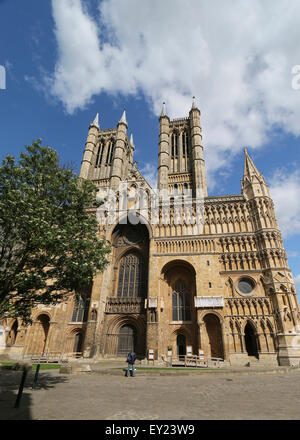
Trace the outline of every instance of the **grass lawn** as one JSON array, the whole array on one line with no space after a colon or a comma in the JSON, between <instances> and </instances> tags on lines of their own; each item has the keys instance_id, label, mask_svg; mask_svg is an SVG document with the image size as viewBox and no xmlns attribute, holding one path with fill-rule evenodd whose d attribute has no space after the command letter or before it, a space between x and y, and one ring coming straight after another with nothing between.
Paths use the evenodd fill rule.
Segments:
<instances>
[{"instance_id":1,"label":"grass lawn","mask_svg":"<svg viewBox=\"0 0 300 440\"><path fill-rule=\"evenodd\" d=\"M175 371L185 371L192 370L190 371L201 370L199 369L203 370L208 371L208 370L215 371L215 369L207 368L186 367L135 367L135 370L154 370ZM126 366L125 368L115 368L113 369L127 370Z\"/></svg>"},{"instance_id":2,"label":"grass lawn","mask_svg":"<svg viewBox=\"0 0 300 440\"><path fill-rule=\"evenodd\" d=\"M49 364L44 363L46 364L40 364L40 370L58 369L62 366L61 365L56 363L55 364L47 363ZM12 366L16 365L16 362L1 362L0 365L5 366ZM37 364L33 364L32 367L32 371L35 371L37 367Z\"/></svg>"}]
</instances>

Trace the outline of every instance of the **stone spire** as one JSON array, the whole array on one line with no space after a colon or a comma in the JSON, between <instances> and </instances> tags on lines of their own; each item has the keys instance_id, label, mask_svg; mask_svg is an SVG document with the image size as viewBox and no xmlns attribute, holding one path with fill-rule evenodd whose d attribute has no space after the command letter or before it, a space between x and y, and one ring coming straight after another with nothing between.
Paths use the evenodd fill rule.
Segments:
<instances>
[{"instance_id":1,"label":"stone spire","mask_svg":"<svg viewBox=\"0 0 300 440\"><path fill-rule=\"evenodd\" d=\"M190 108L195 109L197 108L195 97L195 96L193 96L192 103L192 107Z\"/></svg>"},{"instance_id":2,"label":"stone spire","mask_svg":"<svg viewBox=\"0 0 300 440\"><path fill-rule=\"evenodd\" d=\"M244 178L247 177L251 180L251 177L254 175L258 176L256 177L261 177L261 175L254 164L248 153L246 148L244 148L245 159L244 166Z\"/></svg>"},{"instance_id":3,"label":"stone spire","mask_svg":"<svg viewBox=\"0 0 300 440\"><path fill-rule=\"evenodd\" d=\"M119 124L122 123L126 125L127 128L128 126L126 118L126 113L125 108L122 115L122 116L119 122Z\"/></svg>"},{"instance_id":4,"label":"stone spire","mask_svg":"<svg viewBox=\"0 0 300 440\"><path fill-rule=\"evenodd\" d=\"M160 116L160 117L164 117L167 116L166 113L166 107L165 102L163 102L162 109Z\"/></svg>"},{"instance_id":5,"label":"stone spire","mask_svg":"<svg viewBox=\"0 0 300 440\"><path fill-rule=\"evenodd\" d=\"M131 132L130 140L130 144L132 148L134 148L133 135Z\"/></svg>"},{"instance_id":6,"label":"stone spire","mask_svg":"<svg viewBox=\"0 0 300 440\"><path fill-rule=\"evenodd\" d=\"M95 118L92 124L90 125L95 127L99 129L100 129L99 122L99 113L97 113Z\"/></svg>"},{"instance_id":7,"label":"stone spire","mask_svg":"<svg viewBox=\"0 0 300 440\"><path fill-rule=\"evenodd\" d=\"M262 174L258 170L248 153L246 148L244 148L245 159L244 166L244 173L242 181L242 193L249 199L256 197L266 196L270 197L268 186Z\"/></svg>"}]
</instances>

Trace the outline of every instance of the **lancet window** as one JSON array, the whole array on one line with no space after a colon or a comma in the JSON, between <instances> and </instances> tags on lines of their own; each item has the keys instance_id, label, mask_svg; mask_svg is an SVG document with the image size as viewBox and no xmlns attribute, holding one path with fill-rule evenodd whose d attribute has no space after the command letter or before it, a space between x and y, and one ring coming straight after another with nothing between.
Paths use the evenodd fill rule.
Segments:
<instances>
[{"instance_id":1,"label":"lancet window","mask_svg":"<svg viewBox=\"0 0 300 440\"><path fill-rule=\"evenodd\" d=\"M135 253L129 253L123 257L120 263L119 270L119 274L117 296L120 297L144 297L146 288L145 284L145 266L144 261L142 257Z\"/></svg>"},{"instance_id":2,"label":"lancet window","mask_svg":"<svg viewBox=\"0 0 300 440\"><path fill-rule=\"evenodd\" d=\"M172 321L188 321L191 319L190 298L190 294L183 280L178 280L175 285L172 295Z\"/></svg>"}]
</instances>

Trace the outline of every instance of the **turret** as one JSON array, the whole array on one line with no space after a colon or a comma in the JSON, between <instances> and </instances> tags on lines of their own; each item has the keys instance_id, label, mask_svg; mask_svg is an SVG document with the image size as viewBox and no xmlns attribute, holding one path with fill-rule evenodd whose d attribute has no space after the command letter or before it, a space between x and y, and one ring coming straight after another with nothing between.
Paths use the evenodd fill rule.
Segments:
<instances>
[{"instance_id":1,"label":"turret","mask_svg":"<svg viewBox=\"0 0 300 440\"><path fill-rule=\"evenodd\" d=\"M135 148L133 140L133 136L131 133L130 140L130 150L129 161L131 167L133 163L133 155Z\"/></svg>"},{"instance_id":2,"label":"turret","mask_svg":"<svg viewBox=\"0 0 300 440\"><path fill-rule=\"evenodd\" d=\"M158 168L158 189L160 190L164 189L168 190L168 178L170 163L170 157L169 134L169 128L170 122L169 118L166 113L166 107L164 102L159 120L160 125L159 140Z\"/></svg>"},{"instance_id":3,"label":"turret","mask_svg":"<svg viewBox=\"0 0 300 440\"><path fill-rule=\"evenodd\" d=\"M195 98L193 97L192 107L189 113L190 123L191 140L192 156L192 168L194 188L195 195L197 190L200 190L203 196L206 197L207 195L207 188L204 155L203 153L202 138L200 122L200 111L196 105Z\"/></svg>"},{"instance_id":4,"label":"turret","mask_svg":"<svg viewBox=\"0 0 300 440\"><path fill-rule=\"evenodd\" d=\"M111 172L111 182L110 184L112 189L118 190L120 181L122 180L123 169L123 165L126 159L126 148L127 130L128 126L126 118L126 111L124 110L121 118L117 126L116 140L115 143L113 160Z\"/></svg>"},{"instance_id":5,"label":"turret","mask_svg":"<svg viewBox=\"0 0 300 440\"><path fill-rule=\"evenodd\" d=\"M246 147L244 150L245 155L244 170L244 175L242 181L242 194L249 200L258 197L265 196L270 198L269 188L263 176L257 169L252 160L248 154Z\"/></svg>"},{"instance_id":6,"label":"turret","mask_svg":"<svg viewBox=\"0 0 300 440\"><path fill-rule=\"evenodd\" d=\"M85 145L85 149L81 166L79 177L87 180L90 176L92 171L93 157L96 152L96 147L98 139L100 127L99 126L99 115L98 112L95 118L91 125L90 125L86 143Z\"/></svg>"}]
</instances>

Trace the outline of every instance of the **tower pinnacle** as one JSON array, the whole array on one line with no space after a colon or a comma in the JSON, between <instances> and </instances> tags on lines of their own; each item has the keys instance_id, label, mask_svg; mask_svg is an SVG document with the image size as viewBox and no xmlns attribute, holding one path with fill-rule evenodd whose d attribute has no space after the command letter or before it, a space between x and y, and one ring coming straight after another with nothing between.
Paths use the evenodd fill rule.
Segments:
<instances>
[{"instance_id":1,"label":"tower pinnacle","mask_svg":"<svg viewBox=\"0 0 300 440\"><path fill-rule=\"evenodd\" d=\"M99 124L99 113L97 113L95 118L92 124L91 125L91 126L95 126L96 128L100 129Z\"/></svg>"},{"instance_id":2,"label":"tower pinnacle","mask_svg":"<svg viewBox=\"0 0 300 440\"><path fill-rule=\"evenodd\" d=\"M125 108L122 115L122 116L119 122L120 123L124 123L126 126L127 128L128 126L126 118L126 113Z\"/></svg>"},{"instance_id":3,"label":"tower pinnacle","mask_svg":"<svg viewBox=\"0 0 300 440\"><path fill-rule=\"evenodd\" d=\"M258 177L262 176L261 175L261 174L258 170L254 164L248 153L246 148L244 148L245 159L244 166L244 178L247 177L251 180L251 177L254 175Z\"/></svg>"},{"instance_id":4,"label":"tower pinnacle","mask_svg":"<svg viewBox=\"0 0 300 440\"><path fill-rule=\"evenodd\" d=\"M131 147L135 148L134 147L133 136L132 132L130 138L130 143Z\"/></svg>"},{"instance_id":5,"label":"tower pinnacle","mask_svg":"<svg viewBox=\"0 0 300 440\"><path fill-rule=\"evenodd\" d=\"M166 113L166 107L165 102L163 102L162 109L160 116L161 117L167 116Z\"/></svg>"},{"instance_id":6,"label":"tower pinnacle","mask_svg":"<svg viewBox=\"0 0 300 440\"><path fill-rule=\"evenodd\" d=\"M242 181L242 193L249 199L256 197L265 196L270 197L269 189L263 176L258 170L254 164L248 153L246 148L244 148L245 159L244 166L244 173Z\"/></svg>"}]
</instances>

